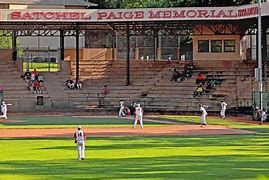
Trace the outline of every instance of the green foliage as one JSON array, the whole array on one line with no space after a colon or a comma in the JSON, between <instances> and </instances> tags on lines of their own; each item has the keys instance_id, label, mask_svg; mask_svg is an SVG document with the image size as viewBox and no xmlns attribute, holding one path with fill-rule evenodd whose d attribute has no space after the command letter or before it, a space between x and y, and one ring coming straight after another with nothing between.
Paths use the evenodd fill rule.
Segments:
<instances>
[{"instance_id":1,"label":"green foliage","mask_svg":"<svg viewBox=\"0 0 269 180\"><path fill-rule=\"evenodd\" d=\"M12 37L10 36L5 36L3 31L0 31L0 48L2 48L6 49L4 48L8 49L12 48Z\"/></svg>"}]
</instances>

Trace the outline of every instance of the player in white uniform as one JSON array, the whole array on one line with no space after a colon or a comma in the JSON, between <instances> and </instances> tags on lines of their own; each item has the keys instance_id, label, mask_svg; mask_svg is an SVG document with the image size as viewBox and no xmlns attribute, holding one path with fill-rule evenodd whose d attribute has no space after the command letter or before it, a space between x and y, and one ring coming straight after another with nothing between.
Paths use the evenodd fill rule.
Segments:
<instances>
[{"instance_id":1,"label":"player in white uniform","mask_svg":"<svg viewBox=\"0 0 269 180\"><path fill-rule=\"evenodd\" d=\"M120 100L120 105L119 116L118 114L119 117L123 116L124 118L125 115L124 110L125 106L124 105L124 101L122 100Z\"/></svg>"},{"instance_id":2,"label":"player in white uniform","mask_svg":"<svg viewBox=\"0 0 269 180\"><path fill-rule=\"evenodd\" d=\"M225 119L225 115L227 104L224 100L221 100L221 109L220 114L223 119Z\"/></svg>"},{"instance_id":3,"label":"player in white uniform","mask_svg":"<svg viewBox=\"0 0 269 180\"><path fill-rule=\"evenodd\" d=\"M140 108L140 104L137 104L137 107L135 109L135 118L133 128L135 128L137 124L138 119L140 123L140 126L143 130L143 110L141 106Z\"/></svg>"},{"instance_id":4,"label":"player in white uniform","mask_svg":"<svg viewBox=\"0 0 269 180\"><path fill-rule=\"evenodd\" d=\"M201 113L202 111L201 120L201 124L203 125L207 125L206 119L207 113L204 105L200 104L199 106L200 108Z\"/></svg>"},{"instance_id":5,"label":"player in white uniform","mask_svg":"<svg viewBox=\"0 0 269 180\"><path fill-rule=\"evenodd\" d=\"M77 130L74 134L74 138L76 145L77 143L78 156L78 160L84 160L85 158L85 143L86 137L83 131L82 129L81 131L81 126L79 125L77 126Z\"/></svg>"},{"instance_id":6,"label":"player in white uniform","mask_svg":"<svg viewBox=\"0 0 269 180\"><path fill-rule=\"evenodd\" d=\"M4 118L7 119L7 106L9 105L13 105L11 104L6 104L3 100L1 104L1 108L2 116L1 114L0 118Z\"/></svg>"}]
</instances>

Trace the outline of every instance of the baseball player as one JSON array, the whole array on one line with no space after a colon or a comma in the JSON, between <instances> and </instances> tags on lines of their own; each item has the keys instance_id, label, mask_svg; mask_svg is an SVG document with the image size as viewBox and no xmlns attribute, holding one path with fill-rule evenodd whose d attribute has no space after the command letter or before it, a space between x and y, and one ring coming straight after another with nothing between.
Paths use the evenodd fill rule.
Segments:
<instances>
[{"instance_id":1,"label":"baseball player","mask_svg":"<svg viewBox=\"0 0 269 180\"><path fill-rule=\"evenodd\" d=\"M227 104L224 100L221 100L221 109L220 114L223 119L225 119L225 115Z\"/></svg>"},{"instance_id":2,"label":"baseball player","mask_svg":"<svg viewBox=\"0 0 269 180\"><path fill-rule=\"evenodd\" d=\"M86 137L80 125L77 126L77 130L74 134L74 140L76 141L73 141L77 144L78 156L78 160L84 160L85 158L85 143Z\"/></svg>"},{"instance_id":3,"label":"baseball player","mask_svg":"<svg viewBox=\"0 0 269 180\"><path fill-rule=\"evenodd\" d=\"M139 105L141 104L137 104L137 107L135 109L135 118L133 128L135 128L137 124L138 119L140 123L140 126L143 130L143 110L141 106Z\"/></svg>"},{"instance_id":4,"label":"baseball player","mask_svg":"<svg viewBox=\"0 0 269 180\"><path fill-rule=\"evenodd\" d=\"M125 115L124 110L125 106L124 105L124 101L122 100L120 100L120 105L119 116L118 114L119 117L123 116L124 118Z\"/></svg>"},{"instance_id":5,"label":"baseball player","mask_svg":"<svg viewBox=\"0 0 269 180\"><path fill-rule=\"evenodd\" d=\"M3 100L1 104L1 108L2 116L1 114L0 118L4 118L7 119L7 106L9 105L13 105L11 104L6 104Z\"/></svg>"},{"instance_id":6,"label":"baseball player","mask_svg":"<svg viewBox=\"0 0 269 180\"><path fill-rule=\"evenodd\" d=\"M201 104L198 106L200 107L200 111L202 112L201 118L201 122L202 126L205 125L207 125L206 119L207 113L205 107L207 107Z\"/></svg>"}]
</instances>

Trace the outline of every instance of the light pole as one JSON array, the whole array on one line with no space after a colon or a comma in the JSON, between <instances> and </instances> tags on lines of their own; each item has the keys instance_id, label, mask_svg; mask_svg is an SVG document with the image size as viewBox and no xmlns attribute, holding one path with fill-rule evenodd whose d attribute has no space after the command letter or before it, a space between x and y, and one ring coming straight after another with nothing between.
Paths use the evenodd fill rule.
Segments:
<instances>
[{"instance_id":1,"label":"light pole","mask_svg":"<svg viewBox=\"0 0 269 180\"><path fill-rule=\"evenodd\" d=\"M263 87L262 70L262 54L261 47L262 49L261 40L261 31L262 27L261 22L261 0L258 0L258 26L257 30L258 40L258 69L259 75L258 73L259 79L258 77L259 81L259 85L260 101L260 108L262 111L263 107L263 103L262 96Z\"/></svg>"}]
</instances>

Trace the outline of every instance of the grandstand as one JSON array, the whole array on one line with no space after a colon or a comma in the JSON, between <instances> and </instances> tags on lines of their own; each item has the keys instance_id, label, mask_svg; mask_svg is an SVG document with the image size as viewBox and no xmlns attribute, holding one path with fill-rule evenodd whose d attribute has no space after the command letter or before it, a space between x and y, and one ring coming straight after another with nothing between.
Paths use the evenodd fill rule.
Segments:
<instances>
[{"instance_id":1,"label":"grandstand","mask_svg":"<svg viewBox=\"0 0 269 180\"><path fill-rule=\"evenodd\" d=\"M177 8L173 10L149 9L140 9L141 17L132 9L114 11L110 10L74 9L74 14L68 11L65 6L60 6L51 13L50 9L19 9L15 12L6 5L1 18L3 36L13 36L12 50L3 50L1 57L1 78L0 82L4 87L4 98L14 105L9 110L16 111L114 111L119 107L119 100L139 102L149 112L169 112L173 113L188 112L196 112L200 103L208 105L209 111L218 112L220 99L225 98L229 104L228 108L235 110L241 107L251 107L252 103L251 99L252 91L257 90L257 83L253 80L256 57L253 56L253 47L243 47L243 36L256 34L256 14L245 14L245 16L236 16L239 11L257 8L255 4L248 6L228 7L224 9L220 7L203 7L201 11L191 7L185 9ZM44 87L42 94L34 94L24 89L27 85L20 77L22 73L21 61L17 60L17 45L16 38L26 39L27 36L58 38L59 42L54 44L54 51L58 53L58 57L54 57L55 62L61 63L61 71L53 73L48 72L44 73L45 78ZM208 80L218 82L204 94L198 97L193 98L193 92L196 88L195 79L199 72L204 74ZM186 64L194 64L197 68L192 70L192 76L185 79L181 82L170 82L172 69L176 68L182 71ZM74 81L83 80L83 89L70 89L65 86L65 82L70 76ZM65 47L65 37L72 37L75 41L75 49ZM177 12L187 12L185 17L170 16L166 17L166 13ZM115 14L137 14L130 19L125 16L119 22ZM105 84L109 87L110 92L107 96L103 96L102 89ZM269 13L263 11L262 15L267 29ZM218 12L218 16L207 16L202 13ZM267 41L263 41L263 51L267 51ZM37 97L43 99L42 103L37 103ZM269 3L265 2L263 7L269 7ZM43 16L37 17L36 13ZM72 18L77 18L75 22ZM261 31L265 35L266 31Z\"/></svg>"}]
</instances>

